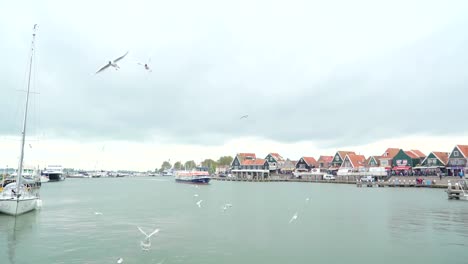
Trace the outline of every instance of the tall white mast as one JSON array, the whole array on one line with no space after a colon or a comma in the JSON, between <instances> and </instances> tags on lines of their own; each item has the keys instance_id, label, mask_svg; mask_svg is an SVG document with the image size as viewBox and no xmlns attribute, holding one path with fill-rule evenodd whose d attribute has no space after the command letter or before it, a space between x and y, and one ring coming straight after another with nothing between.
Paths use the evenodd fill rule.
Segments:
<instances>
[{"instance_id":1,"label":"tall white mast","mask_svg":"<svg viewBox=\"0 0 468 264\"><path fill-rule=\"evenodd\" d=\"M29 69L27 92L26 102L24 116L22 133L21 152L20 156L19 169L17 175L17 182L16 180L17 186L17 195L19 195L20 186L22 175L23 166L24 154L25 136L26 134L27 120L28 108L29 103L30 87L31 77L33 58L35 50L34 48L37 25L36 23L33 28L32 40L31 47L31 53Z\"/></svg>"}]
</instances>

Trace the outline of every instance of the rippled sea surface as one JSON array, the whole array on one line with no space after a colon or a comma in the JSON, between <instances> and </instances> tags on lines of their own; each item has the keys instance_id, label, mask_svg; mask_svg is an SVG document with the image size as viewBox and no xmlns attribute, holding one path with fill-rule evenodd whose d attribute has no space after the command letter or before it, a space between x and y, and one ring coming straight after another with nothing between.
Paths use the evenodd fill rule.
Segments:
<instances>
[{"instance_id":1,"label":"rippled sea surface","mask_svg":"<svg viewBox=\"0 0 468 264\"><path fill-rule=\"evenodd\" d=\"M63 182L45 183L41 190L43 208L16 218L0 215L0 263L81 263L116 263L118 258L123 258L125 263L251 263L340 263L401 263L468 263L468 202L448 200L443 189L369 188L357 188L353 185L305 183L254 183L213 181L211 185L195 187L187 184L175 183L172 177L135 178L69 179ZM137 225L148 233L159 227L160 232L151 238L151 248L147 252L141 249L140 243L145 237L138 231ZM222 205L230 202L232 207L223 212ZM289 224L291 217L297 212L298 218ZM203 199L200 209L195 203Z\"/></svg>"}]
</instances>

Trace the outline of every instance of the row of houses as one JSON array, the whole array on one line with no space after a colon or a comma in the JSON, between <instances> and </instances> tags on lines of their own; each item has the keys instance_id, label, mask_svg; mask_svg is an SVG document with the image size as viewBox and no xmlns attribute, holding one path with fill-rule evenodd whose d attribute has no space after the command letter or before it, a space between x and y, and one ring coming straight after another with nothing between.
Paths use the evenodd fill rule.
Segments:
<instances>
[{"instance_id":1,"label":"row of houses","mask_svg":"<svg viewBox=\"0 0 468 264\"><path fill-rule=\"evenodd\" d=\"M468 145L456 145L451 152L434 151L426 155L419 150L406 150L399 148L388 148L380 155L374 155L366 157L353 151L338 151L332 156L321 155L317 160L311 156L304 156L297 160L285 159L277 153L270 153L264 158L257 158L256 153L238 153L233 160L231 167L231 173L238 177L266 178L273 174L304 173L319 174L330 173L336 175L345 175L348 173L370 173L377 176L400 175L439 175L455 176L464 175L467 171L468 149Z\"/></svg>"}]
</instances>

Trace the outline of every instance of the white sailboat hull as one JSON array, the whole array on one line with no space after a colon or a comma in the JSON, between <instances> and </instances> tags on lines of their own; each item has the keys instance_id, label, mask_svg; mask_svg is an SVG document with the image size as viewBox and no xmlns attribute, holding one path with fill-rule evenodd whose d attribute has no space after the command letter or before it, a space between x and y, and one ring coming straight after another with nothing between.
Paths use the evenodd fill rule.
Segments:
<instances>
[{"instance_id":1,"label":"white sailboat hull","mask_svg":"<svg viewBox=\"0 0 468 264\"><path fill-rule=\"evenodd\" d=\"M25 198L20 197L18 201L16 197L15 197L8 199L1 197L0 200L0 213L16 216L36 209L37 202L38 198L37 197Z\"/></svg>"}]
</instances>

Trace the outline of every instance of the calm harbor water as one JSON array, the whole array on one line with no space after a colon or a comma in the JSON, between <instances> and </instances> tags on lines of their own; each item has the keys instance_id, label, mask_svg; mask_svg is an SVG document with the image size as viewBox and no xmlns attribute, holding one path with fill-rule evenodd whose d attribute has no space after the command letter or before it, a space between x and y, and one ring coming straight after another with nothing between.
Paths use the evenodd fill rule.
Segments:
<instances>
[{"instance_id":1,"label":"calm harbor water","mask_svg":"<svg viewBox=\"0 0 468 264\"><path fill-rule=\"evenodd\" d=\"M173 178L144 178L67 179L63 182L44 184L41 190L43 209L21 216L16 220L8 216L0 215L0 263L115 263L120 256L127 263L220 263L348 263L426 263L468 263L468 202L448 201L442 189L357 188L353 185L298 183L254 183L213 181L211 185L196 188L192 185L174 183ZM138 225L148 233L157 228L161 228L159 234L151 239L152 245L150 251L142 251L140 243L145 237L137 230ZM231 203L233 207L224 212L220 209L224 203ZM298 219L290 224L289 220L297 211ZM195 204L199 199L203 200L201 209Z\"/></svg>"}]
</instances>

